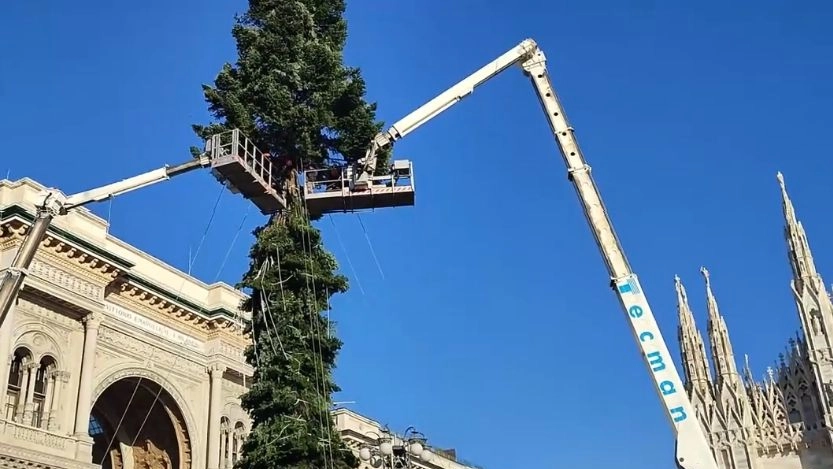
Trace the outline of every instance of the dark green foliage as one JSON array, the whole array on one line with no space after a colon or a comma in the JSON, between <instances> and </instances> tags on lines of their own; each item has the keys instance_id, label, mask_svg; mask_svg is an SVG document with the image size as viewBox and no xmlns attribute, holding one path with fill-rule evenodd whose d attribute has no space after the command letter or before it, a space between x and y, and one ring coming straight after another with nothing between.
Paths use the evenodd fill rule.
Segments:
<instances>
[{"instance_id":1,"label":"dark green foliage","mask_svg":"<svg viewBox=\"0 0 833 469\"><path fill-rule=\"evenodd\" d=\"M337 267L335 258L323 248L319 231L311 226L301 210L294 209L257 231L258 240L251 250L252 266L242 283L254 291L245 308L253 313L252 330L255 346L247 350L247 359L256 369L251 389L243 398L243 406L249 411L254 423L253 430L244 446L244 457L239 467L252 468L354 468L358 463L341 442L330 421L331 393L338 390L332 379L331 373L341 342L334 336L326 319L321 314L333 293L347 291L347 279L334 273Z\"/></svg>"},{"instance_id":2,"label":"dark green foliage","mask_svg":"<svg viewBox=\"0 0 833 469\"><path fill-rule=\"evenodd\" d=\"M255 343L247 352L247 359L256 369L249 392L242 399L253 420L253 426L238 467L256 469L300 468L304 469L353 468L359 464L334 430L330 414L332 392L337 391L331 375L340 346L324 314L331 295L347 291L347 279L337 273L336 259L324 249L319 231L311 225L300 199L293 195L294 174L288 174L285 187L290 207L256 231L257 241L250 251L251 265L240 286L251 289L251 299L243 306L253 314L249 328ZM237 64L223 66L213 85L202 87L211 112L218 121L207 126L195 125L194 130L203 138L225 129L238 127L262 149L305 165L325 166L335 159L350 162L362 157L372 137L382 128L375 118L375 105L365 102L365 85L359 70L342 64L342 53L347 35L343 0L250 0L248 12L238 17L233 32L238 48ZM379 166L385 168L387 155L382 154Z\"/></svg>"},{"instance_id":3,"label":"dark green foliage","mask_svg":"<svg viewBox=\"0 0 833 469\"><path fill-rule=\"evenodd\" d=\"M342 16L345 6L342 0L251 0L248 12L238 18L233 30L238 50L238 63L234 66L226 64L218 75L213 86L203 86L210 111L222 123L206 126L194 126L197 133L204 138L224 128L237 127L256 142L260 149L276 155L289 156L295 160L322 165L330 158L335 157L351 162L363 156L371 139L382 128L375 118L375 105L364 101L365 84L358 69L344 66L342 61L343 49L346 39L346 23ZM377 167L384 168L387 154L383 154Z\"/></svg>"}]
</instances>

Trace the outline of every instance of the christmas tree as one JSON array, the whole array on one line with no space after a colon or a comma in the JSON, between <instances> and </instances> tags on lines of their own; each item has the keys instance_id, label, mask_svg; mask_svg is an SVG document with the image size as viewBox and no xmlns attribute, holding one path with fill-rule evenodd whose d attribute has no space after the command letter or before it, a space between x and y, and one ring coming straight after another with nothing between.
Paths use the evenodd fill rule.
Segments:
<instances>
[{"instance_id":1,"label":"christmas tree","mask_svg":"<svg viewBox=\"0 0 833 469\"><path fill-rule=\"evenodd\" d=\"M338 163L352 163L363 156L373 136L382 129L375 116L375 105L365 100L365 85L359 69L345 66L342 55L347 36L344 0L250 0L247 12L237 17L232 32L237 44L237 63L224 65L212 85L202 87L215 123L193 126L201 138L230 128L238 128L262 150L291 164L284 173L282 189L288 207L255 231L256 241L250 252L251 264L240 285L252 293L244 308L251 311L252 319L247 328L254 340L245 357L255 370L249 391L242 397L242 405L251 414L252 426L237 467L256 469L299 468L357 468L358 462L340 439L330 415L332 393L339 391L331 376L341 344L324 315L333 294L346 292L348 280L337 272L337 261L323 246L320 232L312 225L297 186L297 168L309 166L323 168ZM387 154L380 154L380 166L384 167Z\"/></svg>"}]
</instances>

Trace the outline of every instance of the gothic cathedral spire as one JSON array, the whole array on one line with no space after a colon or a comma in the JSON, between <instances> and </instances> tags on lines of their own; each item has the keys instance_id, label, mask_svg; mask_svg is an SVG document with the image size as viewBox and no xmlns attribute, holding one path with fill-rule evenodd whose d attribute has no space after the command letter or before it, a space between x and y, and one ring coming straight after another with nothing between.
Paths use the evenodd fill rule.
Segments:
<instances>
[{"instance_id":1,"label":"gothic cathedral spire","mask_svg":"<svg viewBox=\"0 0 833 469\"><path fill-rule=\"evenodd\" d=\"M711 285L709 272L704 266L700 269L705 281L708 316L709 339L715 367L716 381L718 387L725 383L738 390L742 380L737 368L732 345L729 338L728 329L724 318L720 313Z\"/></svg>"},{"instance_id":2,"label":"gothic cathedral spire","mask_svg":"<svg viewBox=\"0 0 833 469\"><path fill-rule=\"evenodd\" d=\"M686 291L679 277L675 275L675 284L677 295L677 306L679 318L678 335L681 351L685 376L685 384L689 391L693 388L698 387L711 388L711 376L703 338L696 326L693 314L689 305Z\"/></svg>"},{"instance_id":3,"label":"gothic cathedral spire","mask_svg":"<svg viewBox=\"0 0 833 469\"><path fill-rule=\"evenodd\" d=\"M833 357L831 351L833 344L833 307L821 277L816 268L803 225L797 218L792 202L787 192L783 176L779 171L777 177L781 191L783 211L785 222L785 237L788 247L788 253L793 275L791 286L797 306L800 320L806 341L807 354L812 368L820 398L818 403L822 416L821 420L829 427L833 424L833 417L828 392L833 386Z\"/></svg>"},{"instance_id":4,"label":"gothic cathedral spire","mask_svg":"<svg viewBox=\"0 0 833 469\"><path fill-rule=\"evenodd\" d=\"M805 283L809 283L808 287L813 287L816 280L821 280L820 276L817 271L815 265L803 225L797 218L793 204L787 192L783 175L778 171L777 176L781 191L783 212L785 220L785 236L788 246L788 255L797 289L802 289Z\"/></svg>"}]
</instances>

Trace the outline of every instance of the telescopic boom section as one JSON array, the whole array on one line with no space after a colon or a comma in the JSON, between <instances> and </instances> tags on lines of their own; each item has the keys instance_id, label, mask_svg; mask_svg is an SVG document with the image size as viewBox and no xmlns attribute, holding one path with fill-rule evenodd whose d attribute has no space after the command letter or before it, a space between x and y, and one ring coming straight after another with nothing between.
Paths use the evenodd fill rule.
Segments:
<instances>
[{"instance_id":1,"label":"telescopic boom section","mask_svg":"<svg viewBox=\"0 0 833 469\"><path fill-rule=\"evenodd\" d=\"M587 219L609 272L615 290L628 319L645 363L655 383L655 388L664 405L667 417L671 422L677 436L676 461L678 467L686 469L717 469L717 465L690 401L683 387L682 381L643 291L625 256L590 170L574 136L574 129L570 126L550 80L546 67L546 58L542 51L538 50L522 63L522 67L532 82L568 170L568 177L573 183Z\"/></svg>"},{"instance_id":2,"label":"telescopic boom section","mask_svg":"<svg viewBox=\"0 0 833 469\"><path fill-rule=\"evenodd\" d=\"M533 40L527 39L422 106L375 137L362 163L365 175L373 174L377 151L392 144L472 93L474 89L514 65L520 65L532 82L568 170L568 178L572 181L611 278L611 282L625 311L644 361L655 383L655 388L676 434L676 465L683 469L717 469L717 465L690 401L684 390L682 381L638 280L631 269L611 223L597 187L554 90L547 72L545 55Z\"/></svg>"}]
</instances>

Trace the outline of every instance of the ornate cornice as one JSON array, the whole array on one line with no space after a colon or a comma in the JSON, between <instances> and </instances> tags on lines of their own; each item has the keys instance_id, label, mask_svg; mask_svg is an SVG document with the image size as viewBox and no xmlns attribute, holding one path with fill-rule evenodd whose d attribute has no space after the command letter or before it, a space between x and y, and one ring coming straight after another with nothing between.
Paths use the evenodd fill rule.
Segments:
<instances>
[{"instance_id":1,"label":"ornate cornice","mask_svg":"<svg viewBox=\"0 0 833 469\"><path fill-rule=\"evenodd\" d=\"M38 252L38 257L44 258L50 264L83 277L88 281L104 285L111 281L122 272L117 266L89 253L74 245L52 234L48 234L41 243ZM0 250L16 249L21 244L29 226L18 219L8 219L0 221Z\"/></svg>"},{"instance_id":2,"label":"ornate cornice","mask_svg":"<svg viewBox=\"0 0 833 469\"><path fill-rule=\"evenodd\" d=\"M208 331L206 319L199 315L175 302L168 300L161 296L119 278L114 281L108 288L107 301L113 302L133 311L140 312L169 326L188 334L197 335L201 340L205 340L205 335Z\"/></svg>"},{"instance_id":3,"label":"ornate cornice","mask_svg":"<svg viewBox=\"0 0 833 469\"><path fill-rule=\"evenodd\" d=\"M210 335L220 334L227 337L234 337L242 348L249 340L243 336L240 318L233 313L222 308L211 310L201 307L133 274L130 270L133 265L125 260L111 255L68 233L52 226L39 248L38 254L29 271L35 275L91 300L100 301L106 298L110 300L114 292L130 304L130 308L138 308L177 328L185 327L186 333L199 334L200 340L210 340ZM4 207L0 225L0 251L19 248L29 227L28 221L32 219L31 214L16 206Z\"/></svg>"},{"instance_id":4,"label":"ornate cornice","mask_svg":"<svg viewBox=\"0 0 833 469\"><path fill-rule=\"evenodd\" d=\"M70 254L74 257L85 255L85 259L95 260L100 267L107 269L112 268L125 271L132 268L134 264L120 257L106 251L52 224L49 228L46 239L41 245L41 249L48 243L54 245L62 250L72 248L76 250ZM34 217L27 211L18 205L11 205L3 208L0 220L0 249L5 248L8 243L16 243L21 241Z\"/></svg>"}]
</instances>

